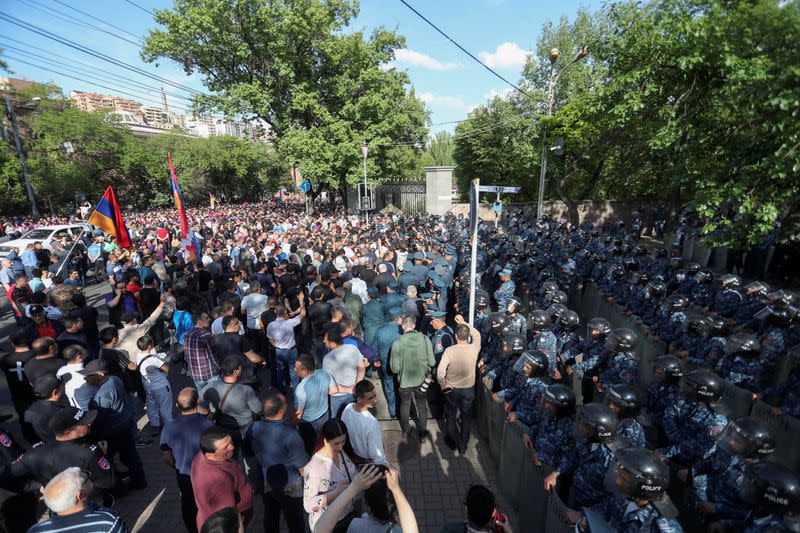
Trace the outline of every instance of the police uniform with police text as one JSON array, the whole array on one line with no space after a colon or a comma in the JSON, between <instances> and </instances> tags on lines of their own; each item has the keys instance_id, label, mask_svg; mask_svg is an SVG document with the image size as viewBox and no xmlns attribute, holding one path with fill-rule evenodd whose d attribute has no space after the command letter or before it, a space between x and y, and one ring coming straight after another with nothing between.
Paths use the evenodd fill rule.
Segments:
<instances>
[{"instance_id":1,"label":"police uniform with police text","mask_svg":"<svg viewBox=\"0 0 800 533\"><path fill-rule=\"evenodd\" d=\"M29 477L34 479L44 486L55 476L70 467L78 467L89 474L90 479L95 487L102 490L109 490L114 487L115 477L113 466L96 444L80 444L75 441L60 441L54 440L49 442L36 444L32 449L21 456L10 466L10 472L13 477Z\"/></svg>"}]
</instances>

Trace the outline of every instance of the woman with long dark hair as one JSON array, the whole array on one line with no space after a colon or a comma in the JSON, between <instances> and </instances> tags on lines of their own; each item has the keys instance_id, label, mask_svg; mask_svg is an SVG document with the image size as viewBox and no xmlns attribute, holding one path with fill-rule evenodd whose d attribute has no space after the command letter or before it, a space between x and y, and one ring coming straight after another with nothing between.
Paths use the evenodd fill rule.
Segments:
<instances>
[{"instance_id":1,"label":"woman with long dark hair","mask_svg":"<svg viewBox=\"0 0 800 533\"><path fill-rule=\"evenodd\" d=\"M334 418L327 421L320 430L315 448L315 452L310 461L304 468L304 508L309 514L309 526L313 533L316 522L330 504L342 493L357 474L356 464L365 461L354 453L350 444L346 426L340 419ZM345 531L355 515L351 501L347 508L347 512L337 525L336 531Z\"/></svg>"}]
</instances>

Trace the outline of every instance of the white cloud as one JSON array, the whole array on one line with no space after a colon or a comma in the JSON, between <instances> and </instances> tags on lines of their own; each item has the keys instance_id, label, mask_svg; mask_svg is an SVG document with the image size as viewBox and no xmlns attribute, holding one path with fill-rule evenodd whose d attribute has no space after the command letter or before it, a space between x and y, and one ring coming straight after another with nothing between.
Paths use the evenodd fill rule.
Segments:
<instances>
[{"instance_id":1,"label":"white cloud","mask_svg":"<svg viewBox=\"0 0 800 533\"><path fill-rule=\"evenodd\" d=\"M483 52L479 53L479 58L488 66L492 68L515 69L519 69L524 65L529 53L521 48L515 42L506 42L499 45L494 52Z\"/></svg>"},{"instance_id":2,"label":"white cloud","mask_svg":"<svg viewBox=\"0 0 800 533\"><path fill-rule=\"evenodd\" d=\"M452 70L460 67L460 64L453 62L441 62L425 54L408 49L399 49L395 51L395 62L401 65L417 67L439 71Z\"/></svg>"},{"instance_id":3,"label":"white cloud","mask_svg":"<svg viewBox=\"0 0 800 533\"><path fill-rule=\"evenodd\" d=\"M493 89L488 92L485 96L485 99L490 100L494 100L495 97L499 97L503 99L508 99L513 93L515 90L509 87L504 89L499 92Z\"/></svg>"},{"instance_id":4,"label":"white cloud","mask_svg":"<svg viewBox=\"0 0 800 533\"><path fill-rule=\"evenodd\" d=\"M478 105L466 103L462 96L456 96L446 95L438 96L428 92L417 94L418 98L425 103L433 107L441 108L453 111L467 113L474 109Z\"/></svg>"}]
</instances>

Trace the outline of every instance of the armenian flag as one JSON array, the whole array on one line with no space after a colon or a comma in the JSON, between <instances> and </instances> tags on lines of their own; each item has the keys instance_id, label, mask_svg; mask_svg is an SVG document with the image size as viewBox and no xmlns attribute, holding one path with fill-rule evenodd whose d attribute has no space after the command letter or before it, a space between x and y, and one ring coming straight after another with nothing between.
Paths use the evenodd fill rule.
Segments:
<instances>
[{"instance_id":1,"label":"armenian flag","mask_svg":"<svg viewBox=\"0 0 800 533\"><path fill-rule=\"evenodd\" d=\"M181 229L180 232L181 243L188 256L187 261L192 262L196 261L199 251L199 245L189 225L181 195L180 188L175 172L170 152L168 156L172 194L177 209L179 213Z\"/></svg>"},{"instance_id":2,"label":"armenian flag","mask_svg":"<svg viewBox=\"0 0 800 533\"><path fill-rule=\"evenodd\" d=\"M132 247L130 237L124 222L120 208L114 193L113 188L109 186L90 217L89 216L88 223L94 225L108 234L115 237L120 248L127 249Z\"/></svg>"}]
</instances>

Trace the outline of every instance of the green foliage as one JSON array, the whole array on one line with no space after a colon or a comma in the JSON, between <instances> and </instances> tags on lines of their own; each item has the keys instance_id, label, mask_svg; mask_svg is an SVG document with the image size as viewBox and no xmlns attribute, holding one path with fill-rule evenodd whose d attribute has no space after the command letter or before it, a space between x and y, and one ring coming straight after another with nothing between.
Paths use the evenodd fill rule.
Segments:
<instances>
[{"instance_id":1,"label":"green foliage","mask_svg":"<svg viewBox=\"0 0 800 533\"><path fill-rule=\"evenodd\" d=\"M455 166L455 161L453 157L454 146L453 135L446 131L441 131L436 133L432 139L430 139L425 148L422 158L422 163L424 167L429 166Z\"/></svg>"},{"instance_id":2,"label":"green foliage","mask_svg":"<svg viewBox=\"0 0 800 533\"><path fill-rule=\"evenodd\" d=\"M345 185L360 182L362 159L360 145L366 141L371 145L367 174L374 180L400 180L419 171L420 152L412 143L423 144L428 116L423 103L405 89L410 81L405 73L381 67L393 58L393 51L405 45L403 37L379 27L367 39L361 32L343 33L346 26L358 13L358 3L347 0L311 0L264 2L253 0L177 0L172 10L157 10L156 21L166 29L151 30L141 56L149 62L168 57L182 65L187 73L198 73L212 94L196 97L198 109L251 118L258 117L269 123L277 137L277 149L285 172L297 161L302 172L315 186L315 194L325 189L343 191Z\"/></svg>"}]
</instances>

